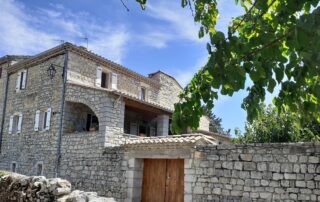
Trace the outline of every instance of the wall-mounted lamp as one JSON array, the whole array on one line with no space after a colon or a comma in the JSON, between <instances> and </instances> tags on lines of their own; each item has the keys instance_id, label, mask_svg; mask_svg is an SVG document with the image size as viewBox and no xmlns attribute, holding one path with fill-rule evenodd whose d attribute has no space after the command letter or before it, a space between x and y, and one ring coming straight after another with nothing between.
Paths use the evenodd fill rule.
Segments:
<instances>
[{"instance_id":1,"label":"wall-mounted lamp","mask_svg":"<svg viewBox=\"0 0 320 202\"><path fill-rule=\"evenodd\" d=\"M48 78L49 76L51 80L52 79L54 78L56 73L56 69L54 64L51 64L47 70Z\"/></svg>"}]
</instances>

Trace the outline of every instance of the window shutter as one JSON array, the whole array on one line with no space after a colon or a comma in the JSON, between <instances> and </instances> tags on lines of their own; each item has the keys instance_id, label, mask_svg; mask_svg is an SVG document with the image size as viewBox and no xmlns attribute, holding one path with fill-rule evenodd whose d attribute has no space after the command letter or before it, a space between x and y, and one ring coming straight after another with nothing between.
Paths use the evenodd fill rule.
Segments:
<instances>
[{"instance_id":1,"label":"window shutter","mask_svg":"<svg viewBox=\"0 0 320 202\"><path fill-rule=\"evenodd\" d=\"M16 84L16 91L17 93L20 89L21 76L21 72L18 72Z\"/></svg>"},{"instance_id":2,"label":"window shutter","mask_svg":"<svg viewBox=\"0 0 320 202\"><path fill-rule=\"evenodd\" d=\"M49 130L50 129L51 115L51 108L48 108L47 113L46 126L45 130Z\"/></svg>"},{"instance_id":3,"label":"window shutter","mask_svg":"<svg viewBox=\"0 0 320 202\"><path fill-rule=\"evenodd\" d=\"M18 124L17 133L21 133L22 123L22 116L24 115L20 114L19 115Z\"/></svg>"},{"instance_id":4,"label":"window shutter","mask_svg":"<svg viewBox=\"0 0 320 202\"><path fill-rule=\"evenodd\" d=\"M21 89L25 89L26 85L27 77L27 70L23 70L23 74L21 75L23 75Z\"/></svg>"},{"instance_id":5,"label":"window shutter","mask_svg":"<svg viewBox=\"0 0 320 202\"><path fill-rule=\"evenodd\" d=\"M10 116L9 129L9 134L12 134L13 124L13 120L14 116L12 115Z\"/></svg>"},{"instance_id":6,"label":"window shutter","mask_svg":"<svg viewBox=\"0 0 320 202\"><path fill-rule=\"evenodd\" d=\"M102 69L99 65L96 70L96 81L95 82L96 86L101 87L101 83L102 77L101 79L102 75Z\"/></svg>"},{"instance_id":7,"label":"window shutter","mask_svg":"<svg viewBox=\"0 0 320 202\"><path fill-rule=\"evenodd\" d=\"M35 120L34 131L38 131L39 129L39 124L40 114L40 110L38 110L36 111Z\"/></svg>"},{"instance_id":8,"label":"window shutter","mask_svg":"<svg viewBox=\"0 0 320 202\"><path fill-rule=\"evenodd\" d=\"M117 89L117 76L119 76L115 73L112 73L112 87L111 85L112 89Z\"/></svg>"},{"instance_id":9,"label":"window shutter","mask_svg":"<svg viewBox=\"0 0 320 202\"><path fill-rule=\"evenodd\" d=\"M142 88L140 88L139 91L139 96L138 94L140 100L141 98L142 100Z\"/></svg>"}]
</instances>

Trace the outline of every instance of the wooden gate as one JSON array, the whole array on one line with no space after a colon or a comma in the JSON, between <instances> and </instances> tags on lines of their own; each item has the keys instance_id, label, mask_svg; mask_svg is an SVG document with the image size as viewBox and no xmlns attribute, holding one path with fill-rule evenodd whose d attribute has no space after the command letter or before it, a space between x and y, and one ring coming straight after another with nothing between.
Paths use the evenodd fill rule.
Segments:
<instances>
[{"instance_id":1,"label":"wooden gate","mask_svg":"<svg viewBox=\"0 0 320 202\"><path fill-rule=\"evenodd\" d=\"M143 183L142 188L142 202L184 202L184 159L144 159Z\"/></svg>"}]
</instances>

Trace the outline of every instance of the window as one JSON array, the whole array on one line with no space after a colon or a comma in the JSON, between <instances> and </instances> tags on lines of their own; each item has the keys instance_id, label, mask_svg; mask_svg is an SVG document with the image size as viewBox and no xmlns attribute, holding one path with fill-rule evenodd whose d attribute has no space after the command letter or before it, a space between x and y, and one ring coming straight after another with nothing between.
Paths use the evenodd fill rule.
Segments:
<instances>
[{"instance_id":1,"label":"window","mask_svg":"<svg viewBox=\"0 0 320 202\"><path fill-rule=\"evenodd\" d=\"M87 114L87 119L86 130L89 131L98 131L99 129L99 122L97 116L91 114Z\"/></svg>"},{"instance_id":2,"label":"window","mask_svg":"<svg viewBox=\"0 0 320 202\"><path fill-rule=\"evenodd\" d=\"M0 80L2 77L2 67L0 67Z\"/></svg>"},{"instance_id":3,"label":"window","mask_svg":"<svg viewBox=\"0 0 320 202\"><path fill-rule=\"evenodd\" d=\"M39 176L43 175L43 164L41 163L37 163L37 174L35 175Z\"/></svg>"},{"instance_id":4,"label":"window","mask_svg":"<svg viewBox=\"0 0 320 202\"><path fill-rule=\"evenodd\" d=\"M101 87L104 88L109 88L109 79L110 81L109 77L109 73L102 72L101 83Z\"/></svg>"},{"instance_id":5,"label":"window","mask_svg":"<svg viewBox=\"0 0 320 202\"><path fill-rule=\"evenodd\" d=\"M102 68L99 66L97 66L96 72L96 76L95 85L99 87L106 88L118 89L117 88L117 79L118 75L117 74L113 72L107 73L109 72L103 72Z\"/></svg>"},{"instance_id":6,"label":"window","mask_svg":"<svg viewBox=\"0 0 320 202\"><path fill-rule=\"evenodd\" d=\"M140 92L140 99L144 101L146 100L146 89L143 87L141 87Z\"/></svg>"},{"instance_id":7,"label":"window","mask_svg":"<svg viewBox=\"0 0 320 202\"><path fill-rule=\"evenodd\" d=\"M12 162L11 166L11 170L12 172L16 172L17 168L17 163L16 162Z\"/></svg>"},{"instance_id":8,"label":"window","mask_svg":"<svg viewBox=\"0 0 320 202\"><path fill-rule=\"evenodd\" d=\"M21 90L26 88L27 74L27 70L22 70L18 72L16 86L16 92L20 91Z\"/></svg>"},{"instance_id":9,"label":"window","mask_svg":"<svg viewBox=\"0 0 320 202\"><path fill-rule=\"evenodd\" d=\"M15 114L10 116L9 129L9 134L19 134L21 133L22 125L22 115L20 112L19 114Z\"/></svg>"}]
</instances>

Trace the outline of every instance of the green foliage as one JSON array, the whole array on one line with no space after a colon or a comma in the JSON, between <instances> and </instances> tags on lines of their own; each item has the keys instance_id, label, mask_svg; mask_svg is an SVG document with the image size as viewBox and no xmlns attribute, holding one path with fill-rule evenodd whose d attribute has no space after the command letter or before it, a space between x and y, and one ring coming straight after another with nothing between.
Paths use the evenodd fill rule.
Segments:
<instances>
[{"instance_id":1,"label":"green foliage","mask_svg":"<svg viewBox=\"0 0 320 202\"><path fill-rule=\"evenodd\" d=\"M0 178L6 175L8 175L12 172L1 170L0 170Z\"/></svg>"},{"instance_id":2,"label":"green foliage","mask_svg":"<svg viewBox=\"0 0 320 202\"><path fill-rule=\"evenodd\" d=\"M213 113L211 109L210 111L207 107L203 106L204 112L207 117L208 115L209 121L210 119L209 127L209 131L211 132L218 133L223 135L230 136L230 129L226 131L224 129L221 124L222 119L218 117L214 114Z\"/></svg>"},{"instance_id":3,"label":"green foliage","mask_svg":"<svg viewBox=\"0 0 320 202\"><path fill-rule=\"evenodd\" d=\"M278 110L270 105L267 107L261 105L259 110L259 114L257 118L252 122L247 122L244 135L243 136L239 130L236 131L236 138L232 141L235 143L255 143L278 142L299 142L320 141L320 124L315 120L307 124L302 124L296 114L293 113L288 110L283 111L278 114Z\"/></svg>"},{"instance_id":4,"label":"green foliage","mask_svg":"<svg viewBox=\"0 0 320 202\"><path fill-rule=\"evenodd\" d=\"M219 94L232 96L236 92L245 88L246 79L252 80L252 85L247 88L248 94L241 105L247 112L247 121L252 122L259 114L259 105L264 102L266 91L272 92L276 86L280 86L280 92L274 100L275 105L279 111L289 110L293 113L298 114L302 121L307 122L313 119L320 121L320 80L319 76L320 68L320 16L319 0L267 0L263 1L253 0L235 0L236 4L240 4L246 12L241 16L234 18L229 26L227 35L215 29L216 21L218 17L217 0L182 0L182 7L188 6L194 10L194 21L200 23L199 38L209 34L210 42L206 45L209 55L207 64L199 70L180 96L180 102L175 105L175 112L173 116L173 123L171 129L176 133L182 133L188 126L196 130L199 121L204 112L201 107L203 103L210 109L214 108L214 103ZM136 0L144 5L147 0Z\"/></svg>"}]
</instances>

